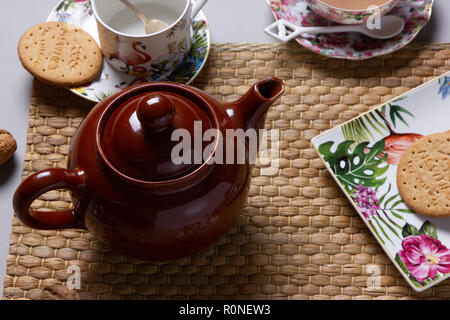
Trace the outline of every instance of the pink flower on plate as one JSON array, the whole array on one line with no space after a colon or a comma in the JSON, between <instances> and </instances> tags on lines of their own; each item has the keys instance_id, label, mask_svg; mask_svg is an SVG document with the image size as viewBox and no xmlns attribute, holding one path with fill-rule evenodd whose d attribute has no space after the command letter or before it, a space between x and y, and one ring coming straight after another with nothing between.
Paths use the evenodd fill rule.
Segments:
<instances>
[{"instance_id":1,"label":"pink flower on plate","mask_svg":"<svg viewBox=\"0 0 450 320\"><path fill-rule=\"evenodd\" d=\"M380 210L379 199L377 198L376 191L371 187L365 187L362 185L358 185L360 186L356 186L352 197L364 216L368 221L371 221L372 217L379 215L378 210Z\"/></svg>"},{"instance_id":2,"label":"pink flower on plate","mask_svg":"<svg viewBox=\"0 0 450 320\"><path fill-rule=\"evenodd\" d=\"M297 4L297 0L283 0L280 2L284 5L282 6L288 6L295 5Z\"/></svg>"},{"instance_id":3,"label":"pink flower on plate","mask_svg":"<svg viewBox=\"0 0 450 320\"><path fill-rule=\"evenodd\" d=\"M346 46L346 41L339 37L335 36L323 36L318 38L320 39L320 40L323 45L330 47L341 48Z\"/></svg>"},{"instance_id":4,"label":"pink flower on plate","mask_svg":"<svg viewBox=\"0 0 450 320\"><path fill-rule=\"evenodd\" d=\"M398 254L411 274L420 282L422 282L428 278L432 279L436 276L437 272L444 274L450 273L450 249L448 249L438 240L424 234L417 236L409 236L402 241L403 250L400 250Z\"/></svg>"}]
</instances>

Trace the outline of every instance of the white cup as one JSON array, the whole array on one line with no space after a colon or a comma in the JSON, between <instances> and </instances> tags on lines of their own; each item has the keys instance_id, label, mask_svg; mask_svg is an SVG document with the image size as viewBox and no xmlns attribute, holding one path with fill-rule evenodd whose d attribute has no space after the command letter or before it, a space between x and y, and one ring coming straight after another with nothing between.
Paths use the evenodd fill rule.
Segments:
<instances>
[{"instance_id":1,"label":"white cup","mask_svg":"<svg viewBox=\"0 0 450 320\"><path fill-rule=\"evenodd\" d=\"M106 59L115 69L141 78L150 77L157 79L171 74L188 56L193 42L193 34L192 21L204 5L207 0L132 0L131 2L150 19L158 19L167 23L168 27L156 33L146 34L144 24L134 12L119 0L91 0L93 11L97 21L101 48Z\"/></svg>"}]
</instances>

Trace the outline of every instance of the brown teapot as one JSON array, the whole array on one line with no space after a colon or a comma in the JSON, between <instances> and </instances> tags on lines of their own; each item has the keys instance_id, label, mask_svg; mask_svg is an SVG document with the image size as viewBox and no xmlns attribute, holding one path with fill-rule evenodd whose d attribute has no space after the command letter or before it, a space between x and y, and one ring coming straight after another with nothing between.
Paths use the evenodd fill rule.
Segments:
<instances>
[{"instance_id":1,"label":"brown teapot","mask_svg":"<svg viewBox=\"0 0 450 320\"><path fill-rule=\"evenodd\" d=\"M188 161L176 163L172 160L176 144L173 138L174 130L195 135L197 128L194 124L200 124L202 129L225 135L227 130L250 129L259 130L264 124L265 116L269 108L284 91L283 82L276 78L269 78L254 85L249 92L236 102L221 104L209 95L193 87L167 82L156 82L141 84L122 91L102 101L92 110L80 126L71 144L68 160L68 169L50 169L39 172L25 179L14 194L13 204L16 215L25 225L38 229L88 228L100 240L121 253L147 260L171 260L191 255L212 244L225 234L237 219L246 201L249 189L252 166L247 163L221 163L210 159L219 153L220 139L212 139L209 145L202 141L200 146L192 139L187 157ZM72 192L73 210L54 212L43 212L30 209L32 202L42 194L55 189L67 189ZM228 140L222 143L225 149L231 145ZM236 153L235 145L231 153ZM203 154L199 161L199 151Z\"/></svg>"}]
</instances>

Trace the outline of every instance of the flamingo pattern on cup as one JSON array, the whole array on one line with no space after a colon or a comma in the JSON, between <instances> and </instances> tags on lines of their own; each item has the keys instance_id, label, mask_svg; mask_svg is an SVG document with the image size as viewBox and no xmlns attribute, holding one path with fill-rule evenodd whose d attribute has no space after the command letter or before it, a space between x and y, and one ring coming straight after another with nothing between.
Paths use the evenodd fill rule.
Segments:
<instances>
[{"instance_id":1,"label":"flamingo pattern on cup","mask_svg":"<svg viewBox=\"0 0 450 320\"><path fill-rule=\"evenodd\" d=\"M152 59L148 62L154 69L160 71L147 77L142 77L143 72L142 65L137 64L137 71L133 71L133 67L129 68L130 74L127 69L120 72L113 68L110 63L104 63L104 67L100 76L96 79L78 88L69 88L72 92L84 98L97 102L120 90L137 83L160 80L189 84L197 77L202 69L205 65L211 47L209 26L206 17L203 12L200 12L193 22L193 42L189 53L186 58L177 51L189 44L177 43L174 39L176 32L179 28L188 28L187 21L181 21L177 28L166 35L170 41L166 54L159 57L146 52ZM61 0L55 7L50 14L47 21L57 21L70 23L80 27L90 34L99 42L99 36L91 4L89 0ZM168 59L175 56L178 52L178 58L170 63L178 65L176 69L165 76L161 76L167 69L172 67L167 63ZM125 67L127 65L123 62L119 62L120 55L116 55L113 60ZM136 47L140 52L146 51L147 47L144 49L142 44L137 44ZM128 50L133 51L134 42L131 42ZM141 56L142 60L145 56L137 52L135 52ZM180 56L182 60L180 64Z\"/></svg>"},{"instance_id":2,"label":"flamingo pattern on cup","mask_svg":"<svg viewBox=\"0 0 450 320\"><path fill-rule=\"evenodd\" d=\"M149 77L155 80L162 79L172 73L188 56L194 42L194 16L198 13L199 7L205 3L201 1L181 0L168 2L167 6L177 14L181 14L166 28L153 34L133 34L133 29L124 31L119 27L115 28L117 23L122 19L121 24L127 24L129 16L116 19L114 15L116 11L120 13L121 7L119 1L110 6L108 0L91 0L92 9L97 22L98 31L101 48L108 63L117 70L142 79ZM155 5L159 3L164 1L155 1ZM135 2L143 4L143 0ZM114 17L114 24L110 21Z\"/></svg>"},{"instance_id":3,"label":"flamingo pattern on cup","mask_svg":"<svg viewBox=\"0 0 450 320\"><path fill-rule=\"evenodd\" d=\"M118 70L141 79L151 76L153 78L162 78L173 72L176 68L190 52L193 40L189 31L186 36L187 29L191 27L189 23L183 19L173 28L150 38L135 39L114 34L111 30L105 28L102 24L98 23L100 40L104 55L109 64Z\"/></svg>"},{"instance_id":4,"label":"flamingo pattern on cup","mask_svg":"<svg viewBox=\"0 0 450 320\"><path fill-rule=\"evenodd\" d=\"M152 61L152 57L144 51L146 48L144 44L140 41L136 41L130 46L125 46L120 50L114 53L106 54L109 58L111 64L120 64L119 68L125 72L131 75L135 75L136 77L135 81L131 84L134 84L140 80L145 78L148 74L148 69L143 65L151 61ZM119 37L116 37L117 41L120 42L121 41ZM118 45L120 48L120 43Z\"/></svg>"}]
</instances>

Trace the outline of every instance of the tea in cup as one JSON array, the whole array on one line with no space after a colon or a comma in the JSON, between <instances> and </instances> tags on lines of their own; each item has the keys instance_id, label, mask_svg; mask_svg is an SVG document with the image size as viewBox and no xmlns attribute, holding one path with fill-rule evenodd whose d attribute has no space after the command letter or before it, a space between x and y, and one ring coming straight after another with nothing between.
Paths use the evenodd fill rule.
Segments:
<instances>
[{"instance_id":1,"label":"tea in cup","mask_svg":"<svg viewBox=\"0 0 450 320\"><path fill-rule=\"evenodd\" d=\"M154 79L162 78L172 73L188 56L193 43L193 34L192 21L206 2L205 0L165 0L132 0L133 5L149 19L156 19L162 21L165 28L147 35L145 26L137 15L120 0L91 0L93 11L97 21L101 48L109 64L115 69L141 78L150 77Z\"/></svg>"},{"instance_id":2,"label":"tea in cup","mask_svg":"<svg viewBox=\"0 0 450 320\"><path fill-rule=\"evenodd\" d=\"M375 13L376 13L380 16L384 15L390 11L396 4L399 0L306 0L312 10L329 20L342 24L359 24L366 23L369 18Z\"/></svg>"}]
</instances>

